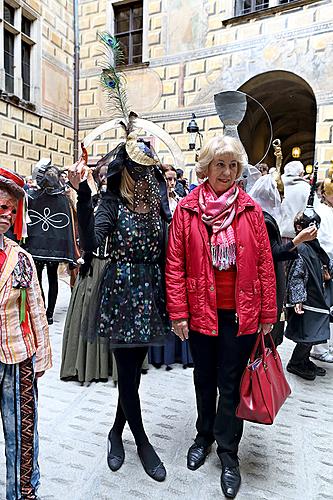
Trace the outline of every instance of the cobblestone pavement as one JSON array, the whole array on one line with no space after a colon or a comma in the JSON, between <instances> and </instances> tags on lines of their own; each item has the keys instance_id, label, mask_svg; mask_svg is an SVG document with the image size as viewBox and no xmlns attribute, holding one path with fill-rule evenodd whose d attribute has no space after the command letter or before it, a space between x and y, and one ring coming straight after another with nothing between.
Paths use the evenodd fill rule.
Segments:
<instances>
[{"instance_id":1,"label":"cobblestone pavement","mask_svg":"<svg viewBox=\"0 0 333 500\"><path fill-rule=\"evenodd\" d=\"M164 484L156 483L145 474L139 461L131 435L127 427L124 436L126 459L120 471L113 473L108 469L106 461L106 437L112 422L117 398L117 391L112 382L82 386L74 382L63 382L59 380L59 367L61 351L62 329L69 297L69 288L61 281L59 299L55 316L55 323L51 328L51 338L53 346L54 366L40 381L40 439L41 443L40 460L42 479L40 493L42 500L210 500L222 498L220 487L220 467L216 453L212 452L203 467L193 473L186 468L186 452L194 437L195 403L191 369L184 370L177 366L170 372L151 368L142 381L141 391L143 414L148 434L167 467L168 475ZM288 374L293 393L284 406L273 426L264 426L247 424L240 451L241 465L243 480L238 500L318 500L333 499L333 366L325 364L328 372L326 377L317 377L316 382L307 382ZM0 433L0 499L4 499L5 468L3 435ZM293 344L285 340L281 350L284 363L288 358Z\"/></svg>"}]
</instances>

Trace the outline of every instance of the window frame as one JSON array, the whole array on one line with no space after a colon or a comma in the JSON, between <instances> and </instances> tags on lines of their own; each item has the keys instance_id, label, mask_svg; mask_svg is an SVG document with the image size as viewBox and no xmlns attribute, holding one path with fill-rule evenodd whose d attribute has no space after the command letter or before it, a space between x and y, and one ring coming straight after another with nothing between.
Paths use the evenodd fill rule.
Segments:
<instances>
[{"instance_id":1,"label":"window frame","mask_svg":"<svg viewBox=\"0 0 333 500\"><path fill-rule=\"evenodd\" d=\"M116 37L120 38L123 36L128 36L129 41L128 48L128 61L125 61L125 65L130 66L140 64L142 64L142 58L143 36L143 4L141 0L136 0L128 4L119 5L114 7L114 33ZM116 31L117 19L117 10L122 11L129 11L129 28L127 31L119 32ZM139 35L141 34L141 60L133 62L133 57L138 57L133 55L133 35ZM134 8L142 7L142 28L133 28L134 18Z\"/></svg>"},{"instance_id":2,"label":"window frame","mask_svg":"<svg viewBox=\"0 0 333 500\"><path fill-rule=\"evenodd\" d=\"M140 0L143 8L142 36L142 62L126 65L126 69L133 69L137 68L141 66L149 66L149 52L148 39L149 23L148 4L148 0ZM116 36L115 29L115 13L114 11L115 7L121 7L127 4L133 4L135 0L107 0L107 6L106 13L107 19L106 26L108 27L108 31L113 35Z\"/></svg>"},{"instance_id":3,"label":"window frame","mask_svg":"<svg viewBox=\"0 0 333 500\"><path fill-rule=\"evenodd\" d=\"M30 7L25 4L22 5L14 0L6 0L0 3L0 89L4 94L14 95L23 101L34 104L39 110L41 107L41 94L40 90L41 84L41 27L40 16ZM6 89L6 75L4 61L4 32L6 31L14 35L14 85L13 92ZM29 100L23 99L24 91L22 50L23 44L30 45L30 71ZM4 3L15 9L14 16L14 25L4 20ZM30 21L30 35L25 34L22 30L22 21L23 17ZM33 72L31 68L34 68Z\"/></svg>"},{"instance_id":4,"label":"window frame","mask_svg":"<svg viewBox=\"0 0 333 500\"><path fill-rule=\"evenodd\" d=\"M235 5L235 16L237 17L246 16L250 14L253 14L265 11L268 9L275 7L282 7L288 5L293 5L297 6L297 3L301 0L287 0L282 3L281 4L281 0L265 0L261 0L263 4L267 3L267 6L257 9L256 10L255 5L258 0L249 0L251 3L251 10L247 12L244 12L243 5L245 0L236 0Z\"/></svg>"}]
</instances>

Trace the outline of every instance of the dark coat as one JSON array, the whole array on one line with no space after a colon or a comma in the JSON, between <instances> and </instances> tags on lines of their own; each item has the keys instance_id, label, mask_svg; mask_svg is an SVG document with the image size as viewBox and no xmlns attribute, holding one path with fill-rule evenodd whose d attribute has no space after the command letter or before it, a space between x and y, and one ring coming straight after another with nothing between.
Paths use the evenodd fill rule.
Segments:
<instances>
[{"instance_id":1,"label":"dark coat","mask_svg":"<svg viewBox=\"0 0 333 500\"><path fill-rule=\"evenodd\" d=\"M284 262L294 260L298 257L298 252L296 248L293 249L293 243L289 241L286 245L282 243L282 239L278 225L275 219L268 213L264 211L264 218L270 242L273 258L276 280L277 306L278 314L277 316L278 320L271 333L274 341L276 345L280 345L282 343L285 323L284 320L280 320L283 308L284 300L285 299L286 279L285 267Z\"/></svg>"},{"instance_id":2,"label":"dark coat","mask_svg":"<svg viewBox=\"0 0 333 500\"><path fill-rule=\"evenodd\" d=\"M315 247L316 243L312 242L308 242L300 245L298 249L299 257L290 267L288 271L287 282L287 317L288 323L285 334L286 337L298 343L306 343L319 344L327 341L330 337L329 315L332 304L331 290L332 280L325 285L323 281L323 264ZM296 314L293 306L297 303L303 303L304 314ZM333 267L327 255L326 255L331 275L333 277ZM321 248L322 255L326 253ZM320 248L318 241L316 246Z\"/></svg>"},{"instance_id":3,"label":"dark coat","mask_svg":"<svg viewBox=\"0 0 333 500\"><path fill-rule=\"evenodd\" d=\"M51 194L47 192L33 190L29 192L28 201L28 213L31 221L28 225L28 238L25 247L35 260L75 263L75 256L74 235L72 215L69 202L65 194L61 193Z\"/></svg>"}]
</instances>

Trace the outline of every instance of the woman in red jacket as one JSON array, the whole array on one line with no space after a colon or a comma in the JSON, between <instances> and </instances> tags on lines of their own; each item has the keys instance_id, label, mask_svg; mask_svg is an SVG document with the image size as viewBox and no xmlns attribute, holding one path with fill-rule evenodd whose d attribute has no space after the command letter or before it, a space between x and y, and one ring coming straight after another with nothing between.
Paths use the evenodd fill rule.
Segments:
<instances>
[{"instance_id":1,"label":"woman in red jacket","mask_svg":"<svg viewBox=\"0 0 333 500\"><path fill-rule=\"evenodd\" d=\"M187 467L194 471L203 464L213 442L217 441L217 452L222 464L221 487L225 496L232 499L236 496L241 482L237 453L243 430L243 421L237 418L235 413L239 400L239 384L258 331L269 332L276 321L276 301L275 278L270 246L261 208L242 190L237 187L236 182L247 162L247 156L239 139L226 136L212 138L201 152L197 167L197 177L208 179L178 203L170 229L166 269L167 307L175 333L183 340L189 338L194 364L194 379L198 415L196 424L197 435L187 454ZM216 407L217 388L220 396Z\"/></svg>"}]
</instances>

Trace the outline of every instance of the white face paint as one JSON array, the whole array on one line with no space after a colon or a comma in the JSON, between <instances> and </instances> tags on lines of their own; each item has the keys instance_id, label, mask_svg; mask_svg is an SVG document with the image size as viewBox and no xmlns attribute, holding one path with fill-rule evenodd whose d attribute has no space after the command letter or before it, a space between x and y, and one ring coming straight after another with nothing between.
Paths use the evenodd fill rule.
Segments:
<instances>
[{"instance_id":1,"label":"white face paint","mask_svg":"<svg viewBox=\"0 0 333 500\"><path fill-rule=\"evenodd\" d=\"M17 203L17 199L13 196L5 189L0 189L0 234L5 234L14 223L16 218Z\"/></svg>"}]
</instances>

